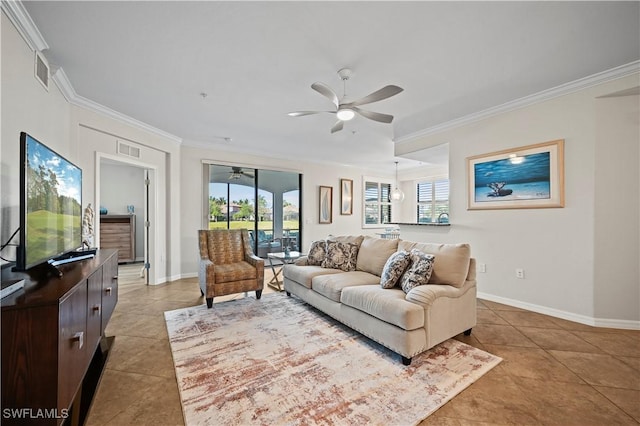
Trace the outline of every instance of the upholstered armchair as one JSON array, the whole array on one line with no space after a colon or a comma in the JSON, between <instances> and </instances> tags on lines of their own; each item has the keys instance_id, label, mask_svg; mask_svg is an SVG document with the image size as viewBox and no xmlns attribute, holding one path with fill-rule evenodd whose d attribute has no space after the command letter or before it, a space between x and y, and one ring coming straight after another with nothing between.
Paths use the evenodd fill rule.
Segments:
<instances>
[{"instance_id":1,"label":"upholstered armchair","mask_svg":"<svg viewBox=\"0 0 640 426\"><path fill-rule=\"evenodd\" d=\"M248 232L245 228L236 230L199 230L199 250L200 254L199 269L199 281L201 294L205 296L208 309L213 306L213 297L251 291L256 291L256 298L260 299L264 284L264 260L254 255L251 247Z\"/></svg>"}]
</instances>

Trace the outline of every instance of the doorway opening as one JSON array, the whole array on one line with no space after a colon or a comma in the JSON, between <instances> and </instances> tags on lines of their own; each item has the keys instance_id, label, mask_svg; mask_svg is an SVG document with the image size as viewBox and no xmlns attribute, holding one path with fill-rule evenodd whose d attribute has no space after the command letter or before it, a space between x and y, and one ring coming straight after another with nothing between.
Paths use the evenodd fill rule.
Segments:
<instances>
[{"instance_id":1,"label":"doorway opening","mask_svg":"<svg viewBox=\"0 0 640 426\"><path fill-rule=\"evenodd\" d=\"M156 171L152 166L137 162L101 154L98 159L99 168L96 183L96 210L99 214L96 237L97 246L101 248L116 248L119 252L118 260L120 264L139 265L139 278L147 284L156 283L157 272L153 261L155 254L155 245L156 213L155 209L156 191L155 179Z\"/></svg>"}]
</instances>

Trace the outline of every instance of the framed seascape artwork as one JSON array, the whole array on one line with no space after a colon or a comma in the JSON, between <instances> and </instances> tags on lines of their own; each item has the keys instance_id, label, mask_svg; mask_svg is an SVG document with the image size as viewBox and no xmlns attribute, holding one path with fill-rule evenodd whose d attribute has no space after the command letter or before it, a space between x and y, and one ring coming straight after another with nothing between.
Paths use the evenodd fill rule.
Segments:
<instances>
[{"instance_id":1,"label":"framed seascape artwork","mask_svg":"<svg viewBox=\"0 0 640 426\"><path fill-rule=\"evenodd\" d=\"M467 158L468 190L468 210L487 209L550 208L557 208L564 207L564 140L563 139L480 155Z\"/></svg>"},{"instance_id":2,"label":"framed seascape artwork","mask_svg":"<svg viewBox=\"0 0 640 426\"><path fill-rule=\"evenodd\" d=\"M347 179L340 179L341 193L340 191L341 208L340 215L352 215L353 211L353 180Z\"/></svg>"},{"instance_id":3,"label":"framed seascape artwork","mask_svg":"<svg viewBox=\"0 0 640 426\"><path fill-rule=\"evenodd\" d=\"M333 187L325 186L320 186L319 191L319 224L328 224L332 223L332 197Z\"/></svg>"}]
</instances>

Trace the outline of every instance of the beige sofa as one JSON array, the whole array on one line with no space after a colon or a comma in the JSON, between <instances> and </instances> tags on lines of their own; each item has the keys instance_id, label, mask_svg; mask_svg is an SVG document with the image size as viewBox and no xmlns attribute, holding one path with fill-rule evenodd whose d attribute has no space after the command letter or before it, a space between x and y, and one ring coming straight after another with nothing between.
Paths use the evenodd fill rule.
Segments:
<instances>
[{"instance_id":1,"label":"beige sofa","mask_svg":"<svg viewBox=\"0 0 640 426\"><path fill-rule=\"evenodd\" d=\"M367 236L346 236L333 239L359 244L356 270L347 272L308 264L307 258L301 258L295 263L284 267L284 288L288 296L294 295L346 325L401 355L404 364L409 365L414 356L460 333L470 334L476 323L476 284L475 261L470 255L469 244L439 244L380 239ZM412 289L406 295L401 288L383 289L379 280L388 257L400 249L409 251L414 248L435 256L432 275L427 285L421 285Z\"/></svg>"}]
</instances>

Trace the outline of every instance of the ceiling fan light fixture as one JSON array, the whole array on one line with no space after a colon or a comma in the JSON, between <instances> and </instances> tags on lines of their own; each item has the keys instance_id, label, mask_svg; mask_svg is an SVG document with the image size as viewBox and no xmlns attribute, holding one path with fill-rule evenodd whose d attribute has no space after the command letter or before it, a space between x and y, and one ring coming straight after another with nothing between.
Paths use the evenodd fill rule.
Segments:
<instances>
[{"instance_id":1,"label":"ceiling fan light fixture","mask_svg":"<svg viewBox=\"0 0 640 426\"><path fill-rule=\"evenodd\" d=\"M348 121L354 118L355 117L355 113L352 109L348 108L340 108L337 112L336 114L338 119L342 121Z\"/></svg>"}]
</instances>

